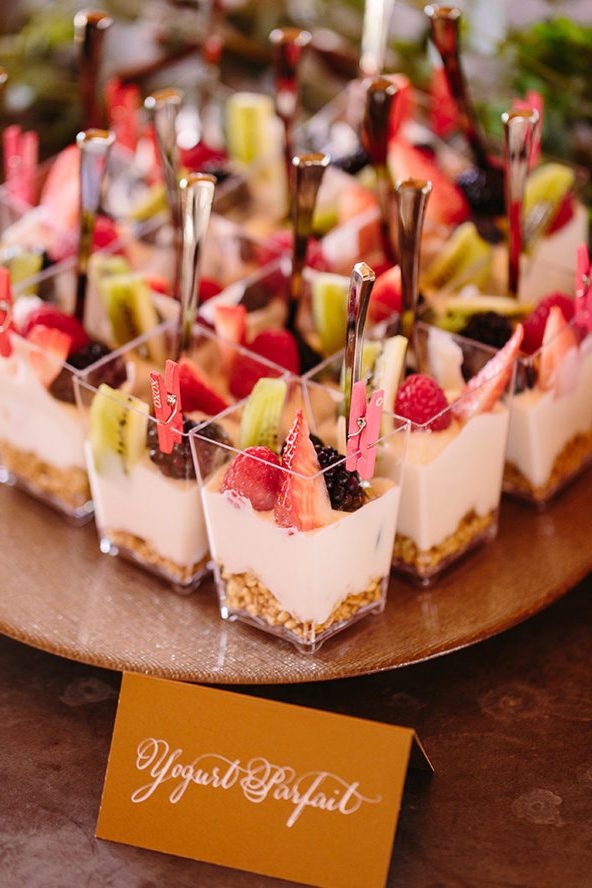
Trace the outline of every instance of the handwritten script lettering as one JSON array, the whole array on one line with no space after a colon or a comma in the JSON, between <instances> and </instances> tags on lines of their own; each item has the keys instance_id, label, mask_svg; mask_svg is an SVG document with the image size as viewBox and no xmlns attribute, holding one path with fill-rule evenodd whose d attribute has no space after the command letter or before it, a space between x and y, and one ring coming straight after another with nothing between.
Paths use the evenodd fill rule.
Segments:
<instances>
[{"instance_id":1,"label":"handwritten script lettering","mask_svg":"<svg viewBox=\"0 0 592 888\"><path fill-rule=\"evenodd\" d=\"M138 745L136 757L136 769L149 773L150 780L132 793L131 801L138 804L145 802L162 786L167 785L168 799L171 804L178 804L190 785L225 791L237 787L249 802L257 805L269 800L291 802L293 809L285 824L289 828L293 827L307 807L349 816L358 811L363 804L378 804L382 797L368 797L362 794L357 781L349 781L324 770L310 771L300 775L291 767L273 764L263 757L255 757L243 764L239 760L212 753L201 754L189 761L184 761L184 751L178 748L172 750L168 742L162 739L147 738Z\"/></svg>"}]
</instances>

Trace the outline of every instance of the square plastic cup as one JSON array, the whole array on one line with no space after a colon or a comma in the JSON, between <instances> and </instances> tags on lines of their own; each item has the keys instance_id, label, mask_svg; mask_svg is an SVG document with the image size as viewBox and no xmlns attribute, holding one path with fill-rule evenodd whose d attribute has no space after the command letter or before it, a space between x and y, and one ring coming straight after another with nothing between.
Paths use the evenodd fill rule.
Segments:
<instances>
[{"instance_id":1,"label":"square plastic cup","mask_svg":"<svg viewBox=\"0 0 592 888\"><path fill-rule=\"evenodd\" d=\"M460 404L470 396L461 394L466 383L481 370L494 353L486 347L417 321L414 338L414 370L433 377L445 392L449 405L428 424L411 423L395 543L393 550L393 567L397 572L408 576L422 586L428 586L445 570L474 548L496 538L515 369L493 377L499 379L500 395L494 407L462 420L456 418L452 404L460 395ZM339 388L343 355L339 354L322 365L309 376L323 386ZM435 419L443 429L436 431L431 427Z\"/></svg>"},{"instance_id":2,"label":"square plastic cup","mask_svg":"<svg viewBox=\"0 0 592 888\"><path fill-rule=\"evenodd\" d=\"M220 340L205 328L195 326L192 344L182 361L190 361L195 382L184 415L184 431L170 454L163 453L159 447L158 430L162 423L153 416L149 372L154 370L163 374L165 357L171 354L175 324L169 323L138 341L133 349L121 349L116 360L126 367L126 382L115 392L98 384L92 373L83 373L75 380L83 437L83 452L87 467L102 552L123 557L168 581L176 591L191 592L207 571L209 558L207 538L189 443L189 430L194 425L208 420L210 434L218 441L228 441L227 434L214 416L227 412L236 401L234 374L248 373L253 385L258 376L280 377L284 370ZM204 444L204 461L220 457L215 444ZM108 383L111 363L108 358L101 367L102 377Z\"/></svg>"},{"instance_id":3,"label":"square plastic cup","mask_svg":"<svg viewBox=\"0 0 592 888\"><path fill-rule=\"evenodd\" d=\"M333 452L334 463L321 468L308 461L309 470L298 471L291 460L289 466L243 446L235 433L231 444L211 443L208 423L190 433L196 470L200 486L222 618L243 622L294 644L301 652L315 653L324 641L369 614L384 610L398 509L408 423L391 416L388 431L376 443L376 461L373 479L364 483L346 473L344 459ZM343 453L345 430L341 393L292 377L283 381L285 396L277 438L277 452L292 428L292 446L314 452L313 443L305 438L307 430L318 437L317 446L333 446ZM224 421L244 430L248 400L227 413ZM200 459L200 447L213 446L219 452L211 467ZM347 500L335 493L340 484L350 485ZM243 488L236 479L237 473L246 480ZM328 500L331 487L334 499Z\"/></svg>"},{"instance_id":4,"label":"square plastic cup","mask_svg":"<svg viewBox=\"0 0 592 888\"><path fill-rule=\"evenodd\" d=\"M518 362L515 393L513 401L504 480L504 492L542 509L592 464L592 336L573 319L532 355L521 357Z\"/></svg>"}]
</instances>

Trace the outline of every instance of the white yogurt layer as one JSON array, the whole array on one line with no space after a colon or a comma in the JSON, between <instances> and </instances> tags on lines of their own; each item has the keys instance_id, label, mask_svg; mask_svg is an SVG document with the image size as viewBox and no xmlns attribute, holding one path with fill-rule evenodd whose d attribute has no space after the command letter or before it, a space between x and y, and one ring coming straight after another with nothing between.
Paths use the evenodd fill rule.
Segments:
<instances>
[{"instance_id":1,"label":"white yogurt layer","mask_svg":"<svg viewBox=\"0 0 592 888\"><path fill-rule=\"evenodd\" d=\"M336 521L315 531L293 532L275 525L272 513L254 511L246 499L238 506L229 496L218 492L219 478L202 491L212 557L233 575L248 572L256 576L288 612L300 621L322 623L327 619L338 604L350 595L364 592L373 580L389 575L399 502L400 488L385 481L382 495L352 513L335 513Z\"/></svg>"},{"instance_id":2,"label":"white yogurt layer","mask_svg":"<svg viewBox=\"0 0 592 888\"><path fill-rule=\"evenodd\" d=\"M411 539L421 551L440 545L448 536L453 535L464 516L473 511L482 518L499 506L509 421L509 410L499 403L494 411L477 415L462 426L455 420L447 430L436 432L423 431L411 432L408 438L397 532Z\"/></svg>"},{"instance_id":3,"label":"white yogurt layer","mask_svg":"<svg viewBox=\"0 0 592 888\"><path fill-rule=\"evenodd\" d=\"M146 454L126 475L115 459L102 474L96 471L90 445L87 441L84 446L90 483L95 509L96 522L100 532L106 535L109 530L124 531L142 539L162 557L182 567L191 567L207 555L208 543L198 485L195 479L177 479L164 476Z\"/></svg>"},{"instance_id":4,"label":"white yogurt layer","mask_svg":"<svg viewBox=\"0 0 592 888\"><path fill-rule=\"evenodd\" d=\"M588 338L581 350L581 363L576 384L572 391L557 398L552 390L545 392L538 389L528 389L514 397L513 402L508 444L507 459L520 471L533 487L544 486L550 478L555 461L565 446L579 433L589 432L592 427L592 336Z\"/></svg>"},{"instance_id":5,"label":"white yogurt layer","mask_svg":"<svg viewBox=\"0 0 592 888\"><path fill-rule=\"evenodd\" d=\"M54 399L41 382L29 363L27 347L19 337L11 336L14 352L9 358L0 358L0 438L18 450L35 454L42 461L61 470L85 467L83 449L83 431L76 406Z\"/></svg>"},{"instance_id":6,"label":"white yogurt layer","mask_svg":"<svg viewBox=\"0 0 592 888\"><path fill-rule=\"evenodd\" d=\"M575 204L573 217L557 231L541 239L535 250L533 257L533 265L536 265L536 259L539 255L541 260L547 269L553 265L560 269L572 268L575 275L575 268L576 252L579 245L588 242L589 223L587 207L578 200ZM565 285L556 287L549 287L549 281L546 293L552 292L553 288L558 289L565 289Z\"/></svg>"}]
</instances>

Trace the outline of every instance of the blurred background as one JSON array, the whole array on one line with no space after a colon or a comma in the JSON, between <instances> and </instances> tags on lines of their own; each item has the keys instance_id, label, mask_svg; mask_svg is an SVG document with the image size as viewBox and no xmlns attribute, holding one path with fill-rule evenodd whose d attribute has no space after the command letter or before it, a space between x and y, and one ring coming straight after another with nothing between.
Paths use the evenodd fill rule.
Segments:
<instances>
[{"instance_id":1,"label":"blurred background","mask_svg":"<svg viewBox=\"0 0 592 888\"><path fill-rule=\"evenodd\" d=\"M116 23L107 35L104 77L137 82L143 95L159 86L196 87L205 76L217 76L230 86L257 82L259 88L270 86L268 34L273 27L292 23L313 32L315 51L308 53L303 69L303 101L312 111L319 108L341 90L346 80L356 75L363 9L361 0L106 0L99 7L113 14ZM492 138L500 135L500 113L508 107L510 98L536 88L545 97L545 129L543 143L545 152L591 167L592 155L592 0L514 0L465 0L459 4L465 13L465 63L483 124ZM48 156L69 142L81 123L72 20L75 12L86 5L73 0L2 0L0 22L0 62L11 74L5 94L2 125L12 121L40 129L42 154ZM390 29L390 58L385 70L406 72L418 88L429 89L433 55L429 53L423 3L397 0ZM212 35L213 14L223 51L218 65L204 64L204 40Z\"/></svg>"}]
</instances>

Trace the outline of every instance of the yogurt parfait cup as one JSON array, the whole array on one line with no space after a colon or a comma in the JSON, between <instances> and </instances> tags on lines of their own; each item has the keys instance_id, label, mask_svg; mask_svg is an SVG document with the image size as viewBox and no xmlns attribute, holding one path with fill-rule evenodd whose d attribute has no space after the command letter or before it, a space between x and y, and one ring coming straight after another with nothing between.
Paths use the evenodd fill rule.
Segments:
<instances>
[{"instance_id":1,"label":"yogurt parfait cup","mask_svg":"<svg viewBox=\"0 0 592 888\"><path fill-rule=\"evenodd\" d=\"M281 369L228 343L222 343L206 328L195 326L191 347L178 362L183 429L169 454L161 448L159 431L165 424L153 414L150 377L151 370L163 374L166 355L171 355L175 322L163 325L159 333L165 339L165 349L155 354L150 334L139 340L135 349L121 349L118 356L126 368L126 382L116 391L107 385L94 385L91 374L81 374L76 381L77 398L83 430L83 450L92 493L101 551L106 554L119 555L168 581L176 591L191 592L206 573L209 559L208 543L189 441L189 432L195 425L209 421L208 433L213 440L197 449L205 469L211 470L222 452L212 442L230 442L226 428L211 417L224 416L235 402L233 374L246 366L254 386L256 371L260 377L280 377Z\"/></svg>"},{"instance_id":2,"label":"yogurt parfait cup","mask_svg":"<svg viewBox=\"0 0 592 888\"><path fill-rule=\"evenodd\" d=\"M389 433L376 441L377 456L373 478L362 483L357 472L347 472L342 454L345 423L339 416L342 399L340 393L292 376L282 380L260 380L250 397L226 415L237 431L231 444L214 443L220 454L213 469L199 461L199 448L211 441L208 424L196 428L190 436L199 480L222 617L227 620L243 622L294 644L302 652L314 654L325 640L369 614L384 610L398 509L408 424L393 417ZM389 445L393 437L400 441L396 449Z\"/></svg>"}]
</instances>

